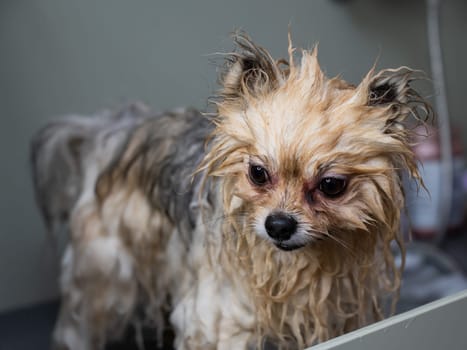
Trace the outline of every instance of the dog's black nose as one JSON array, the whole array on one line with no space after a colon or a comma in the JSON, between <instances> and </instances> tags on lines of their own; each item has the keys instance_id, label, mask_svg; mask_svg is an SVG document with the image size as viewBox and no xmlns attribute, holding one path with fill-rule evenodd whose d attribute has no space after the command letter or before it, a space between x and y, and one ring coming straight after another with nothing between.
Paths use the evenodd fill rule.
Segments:
<instances>
[{"instance_id":1,"label":"dog's black nose","mask_svg":"<svg viewBox=\"0 0 467 350\"><path fill-rule=\"evenodd\" d=\"M288 240L295 233L297 226L297 222L292 216L281 213L272 214L267 217L265 221L265 227L268 234L271 238L282 241Z\"/></svg>"}]
</instances>

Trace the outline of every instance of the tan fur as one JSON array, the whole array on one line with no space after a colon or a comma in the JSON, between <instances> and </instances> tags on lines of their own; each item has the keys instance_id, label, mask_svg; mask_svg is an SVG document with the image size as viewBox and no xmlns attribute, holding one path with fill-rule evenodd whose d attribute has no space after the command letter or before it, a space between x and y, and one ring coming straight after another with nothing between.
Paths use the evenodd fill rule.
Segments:
<instances>
[{"instance_id":1,"label":"tan fur","mask_svg":"<svg viewBox=\"0 0 467 350\"><path fill-rule=\"evenodd\" d=\"M222 177L226 221L223 230L222 265L235 281L251 291L257 316L257 333L274 338L287 347L299 348L334 337L382 318L388 299L395 303L400 283L400 272L395 265L392 243L396 241L403 254L399 220L403 204L403 196L399 175L403 169L418 180L417 167L409 146L406 130L398 127L388 132L390 120L400 123L419 111L403 101L376 108L369 103L371 83L389 73L402 74L402 78L411 76L409 70L384 71L376 75L372 69L358 87L353 87L337 78L327 79L318 67L316 47L312 52L303 51L300 65L294 65L292 53L290 64L285 71L278 66L271 68L273 79L264 71L254 72L254 78L237 75L242 74L235 65L226 76L226 90L217 103L218 109L212 147L203 164L209 175ZM282 252L256 235L252 224L262 211L278 208L298 214L301 221L312 228L312 235L325 239L293 252ZM302 187L323 172L352 175L349 187L343 197L331 200L321 197L312 205L306 203ZM247 165L251 159L256 159L277 177L277 183L263 192L247 181ZM235 73L241 91L235 100L231 98ZM422 113L430 109L416 96L412 102L421 102ZM241 206L229 206L234 197L241 198ZM237 272L240 265L244 275Z\"/></svg>"}]
</instances>

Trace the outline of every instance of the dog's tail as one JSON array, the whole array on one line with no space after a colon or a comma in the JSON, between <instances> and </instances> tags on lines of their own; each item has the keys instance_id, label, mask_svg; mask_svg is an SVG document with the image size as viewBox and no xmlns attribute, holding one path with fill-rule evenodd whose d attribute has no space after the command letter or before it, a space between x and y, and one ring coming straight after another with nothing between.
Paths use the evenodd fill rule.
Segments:
<instances>
[{"instance_id":1,"label":"dog's tail","mask_svg":"<svg viewBox=\"0 0 467 350\"><path fill-rule=\"evenodd\" d=\"M106 157L110 158L117 148L124 142L129 129L146 118L149 110L144 104L137 102L129 105L117 111L105 110L93 116L71 115L49 123L35 134L31 142L31 161L34 187L36 200L49 233L55 235L67 224L70 213L83 190L83 183L88 164L88 159L102 156L102 152L107 153Z\"/></svg>"}]
</instances>

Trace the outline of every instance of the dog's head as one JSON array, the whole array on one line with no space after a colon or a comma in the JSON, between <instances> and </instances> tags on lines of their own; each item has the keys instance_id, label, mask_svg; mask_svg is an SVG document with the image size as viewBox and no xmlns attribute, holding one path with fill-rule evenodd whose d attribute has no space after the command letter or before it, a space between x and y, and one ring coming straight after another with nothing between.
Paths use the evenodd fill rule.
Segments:
<instances>
[{"instance_id":1,"label":"dog's head","mask_svg":"<svg viewBox=\"0 0 467 350\"><path fill-rule=\"evenodd\" d=\"M412 177L419 178L416 163L409 145L405 120L412 116L419 118L429 112L429 108L409 84L413 79L413 71L406 68L376 72L372 69L358 86L353 86L338 78L328 79L320 69L317 58L317 50L302 51L300 63L294 63L292 46L289 47L290 61L273 59L267 51L251 42L247 35L239 34L235 38L238 50L228 57L220 95L216 102L218 110L215 120L216 128L204 165L212 176L223 176L226 213L241 209L241 217L255 234L282 250L295 250L319 241L329 241L356 251L369 248L362 241L374 246L377 232L385 243L395 239L399 228L399 212L403 205L403 196L400 177L401 171L407 171Z\"/></svg>"}]
</instances>

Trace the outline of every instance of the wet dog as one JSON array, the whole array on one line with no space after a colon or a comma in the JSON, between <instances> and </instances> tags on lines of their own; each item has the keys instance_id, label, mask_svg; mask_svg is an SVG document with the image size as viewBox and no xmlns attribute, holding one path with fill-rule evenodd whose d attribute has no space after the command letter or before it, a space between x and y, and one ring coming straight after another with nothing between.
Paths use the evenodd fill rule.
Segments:
<instances>
[{"instance_id":1,"label":"wet dog","mask_svg":"<svg viewBox=\"0 0 467 350\"><path fill-rule=\"evenodd\" d=\"M154 114L144 104L134 104L115 112L107 111L92 117L71 116L50 124L38 133L33 142L33 168L38 201L49 229L55 231L63 222L70 231L70 242L63 258L61 278L62 306L54 337L58 349L100 349L131 322L142 321L160 331L164 329L164 314L168 314L177 349L240 349L260 347L267 343L282 348L304 348L383 318L387 304L396 299L401 275L395 263L394 250L404 251L400 227L400 212L404 205L401 177L402 171L419 180L416 162L409 144L408 118L423 120L431 110L410 85L415 73L406 68L376 72L373 68L357 86L324 75L318 63L316 49L296 55L289 43L289 60L277 60L243 33L235 36L236 49L226 57L219 95L214 99L215 113L207 116L190 109Z\"/></svg>"}]
</instances>

